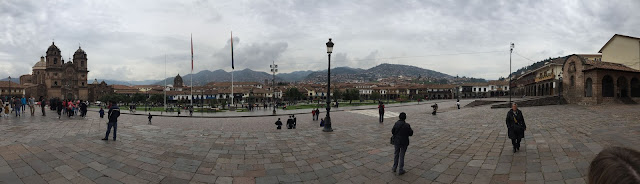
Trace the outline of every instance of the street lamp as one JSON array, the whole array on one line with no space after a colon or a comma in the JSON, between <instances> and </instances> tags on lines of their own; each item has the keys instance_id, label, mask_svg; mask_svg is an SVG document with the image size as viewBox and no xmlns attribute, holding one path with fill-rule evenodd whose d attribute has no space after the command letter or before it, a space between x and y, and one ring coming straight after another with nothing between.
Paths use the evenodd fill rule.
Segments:
<instances>
[{"instance_id":1,"label":"street lamp","mask_svg":"<svg viewBox=\"0 0 640 184\"><path fill-rule=\"evenodd\" d=\"M562 97L562 86L563 80L562 73L561 73L559 74L558 75L559 80L558 85L558 92L559 90L558 97L558 104L559 106L561 102L560 102L562 98L561 95Z\"/></svg>"},{"instance_id":2,"label":"street lamp","mask_svg":"<svg viewBox=\"0 0 640 184\"><path fill-rule=\"evenodd\" d=\"M326 109L327 111L325 119L325 125L323 131L326 132L332 132L333 130L331 126L330 111L331 107L330 92L330 62L331 54L333 49L334 43L333 43L331 38L329 38L329 42L326 43L328 58L328 63L327 90L327 105Z\"/></svg>"},{"instance_id":3,"label":"street lamp","mask_svg":"<svg viewBox=\"0 0 640 184\"><path fill-rule=\"evenodd\" d=\"M512 54L514 47L514 43L511 43L510 46L510 65L509 69L510 71L508 76L509 76L509 104L512 104L512 99L511 101L512 96L511 87L511 80L512 78L511 73L512 75L511 66Z\"/></svg>"},{"instance_id":4,"label":"street lamp","mask_svg":"<svg viewBox=\"0 0 640 184\"><path fill-rule=\"evenodd\" d=\"M276 114L275 93L275 87L274 89L275 81L275 73L278 71L277 66L276 64L275 66L275 61L272 61L272 65L270 65L271 71L273 75L272 84L272 89L271 87L272 95L273 112L274 116Z\"/></svg>"},{"instance_id":5,"label":"street lamp","mask_svg":"<svg viewBox=\"0 0 640 184\"><path fill-rule=\"evenodd\" d=\"M8 99L10 102L11 98L11 92L12 94L11 87L11 77L10 76L8 77L9 81L9 97ZM10 104L13 102L8 103Z\"/></svg>"}]
</instances>

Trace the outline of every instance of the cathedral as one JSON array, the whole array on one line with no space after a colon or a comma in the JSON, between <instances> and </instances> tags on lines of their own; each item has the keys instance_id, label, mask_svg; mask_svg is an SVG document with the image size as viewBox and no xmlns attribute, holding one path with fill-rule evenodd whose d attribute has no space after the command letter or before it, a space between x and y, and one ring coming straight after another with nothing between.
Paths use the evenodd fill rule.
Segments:
<instances>
[{"instance_id":1,"label":"cathedral","mask_svg":"<svg viewBox=\"0 0 640 184\"><path fill-rule=\"evenodd\" d=\"M79 100L88 100L89 93L87 81L88 76L87 63L87 54L80 47L74 52L72 60L65 62L62 57L60 49L53 42L46 52L46 56L42 56L39 61L32 67L32 74L28 75L24 75L20 77L20 83L26 87L27 87L26 96L32 96L37 99L41 96L47 98L55 98Z\"/></svg>"}]
</instances>

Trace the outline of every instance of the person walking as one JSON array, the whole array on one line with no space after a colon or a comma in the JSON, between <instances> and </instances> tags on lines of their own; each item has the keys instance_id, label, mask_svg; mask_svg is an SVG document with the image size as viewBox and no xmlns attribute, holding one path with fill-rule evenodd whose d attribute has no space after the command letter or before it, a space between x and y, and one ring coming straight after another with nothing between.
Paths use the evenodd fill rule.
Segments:
<instances>
[{"instance_id":1,"label":"person walking","mask_svg":"<svg viewBox=\"0 0 640 184\"><path fill-rule=\"evenodd\" d=\"M312 109L311 114L312 112L312 121L315 121L316 119L315 109Z\"/></svg>"},{"instance_id":2,"label":"person walking","mask_svg":"<svg viewBox=\"0 0 640 184\"><path fill-rule=\"evenodd\" d=\"M152 116L149 112L148 117L148 124L151 125L152 124L151 119L152 121Z\"/></svg>"},{"instance_id":3,"label":"person walking","mask_svg":"<svg viewBox=\"0 0 640 184\"><path fill-rule=\"evenodd\" d=\"M24 95L23 95L21 99L20 98L21 103L21 107L22 109L21 108L22 113L25 113L26 110L27 100Z\"/></svg>"},{"instance_id":4,"label":"person walking","mask_svg":"<svg viewBox=\"0 0 640 184\"><path fill-rule=\"evenodd\" d=\"M380 101L379 102L379 107L378 105L379 115L379 122L382 123L383 123L384 117L384 112L385 112L384 108L385 108L384 104Z\"/></svg>"},{"instance_id":5,"label":"person walking","mask_svg":"<svg viewBox=\"0 0 640 184\"><path fill-rule=\"evenodd\" d=\"M517 108L517 104L513 102L511 110L507 113L506 120L506 125L508 129L508 137L511 139L513 147L513 151L514 153L518 151L519 151L521 139L524 138L524 132L526 131L526 127L525 120L524 120L522 112Z\"/></svg>"},{"instance_id":6,"label":"person walking","mask_svg":"<svg viewBox=\"0 0 640 184\"><path fill-rule=\"evenodd\" d=\"M318 108L316 108L316 120L320 119L319 118L319 116L320 112Z\"/></svg>"},{"instance_id":7,"label":"person walking","mask_svg":"<svg viewBox=\"0 0 640 184\"><path fill-rule=\"evenodd\" d=\"M116 141L117 123L117 119L120 115L120 110L116 103L112 101L108 112L108 124L106 133L105 138L101 139L104 140L108 140L108 137L110 133L111 128L113 127L113 141Z\"/></svg>"},{"instance_id":8,"label":"person walking","mask_svg":"<svg viewBox=\"0 0 640 184\"><path fill-rule=\"evenodd\" d=\"M104 110L101 106L99 112L100 118L103 118L104 116Z\"/></svg>"},{"instance_id":9,"label":"person walking","mask_svg":"<svg viewBox=\"0 0 640 184\"><path fill-rule=\"evenodd\" d=\"M46 102L45 98L41 96L39 102L40 100L40 105L42 113L42 116L45 116L45 110Z\"/></svg>"},{"instance_id":10,"label":"person walking","mask_svg":"<svg viewBox=\"0 0 640 184\"><path fill-rule=\"evenodd\" d=\"M34 108L35 103L35 99L32 97L31 96L28 100L28 103L30 111L31 116L34 116L35 110L35 106Z\"/></svg>"},{"instance_id":11,"label":"person walking","mask_svg":"<svg viewBox=\"0 0 640 184\"><path fill-rule=\"evenodd\" d=\"M60 120L62 113L63 109L65 109L64 105L62 104L65 103L59 100L56 100L56 104L51 105L54 106L58 107L56 109L56 110L59 117L58 117Z\"/></svg>"},{"instance_id":12,"label":"person walking","mask_svg":"<svg viewBox=\"0 0 640 184\"><path fill-rule=\"evenodd\" d=\"M87 104L83 102L81 102L80 105L80 109L82 117L85 117L87 112Z\"/></svg>"},{"instance_id":13,"label":"person walking","mask_svg":"<svg viewBox=\"0 0 640 184\"><path fill-rule=\"evenodd\" d=\"M392 167L392 172L395 172L399 165L399 170L398 175L402 175L406 172L404 169L404 162L405 154L409 144L409 136L413 136L413 131L410 125L405 122L406 118L406 113L402 112L399 116L399 120L394 125L392 129L392 143L395 147L394 156L394 163Z\"/></svg>"},{"instance_id":14,"label":"person walking","mask_svg":"<svg viewBox=\"0 0 640 184\"><path fill-rule=\"evenodd\" d=\"M21 116L20 109L21 111L22 106L21 99L17 98L15 98L14 103L14 110L16 114L16 117Z\"/></svg>"},{"instance_id":15,"label":"person walking","mask_svg":"<svg viewBox=\"0 0 640 184\"><path fill-rule=\"evenodd\" d=\"M281 129L282 124L283 125L281 121L280 122L280 118L278 118L278 119L275 123L276 126L277 124L277 128L278 130Z\"/></svg>"},{"instance_id":16,"label":"person walking","mask_svg":"<svg viewBox=\"0 0 640 184\"><path fill-rule=\"evenodd\" d=\"M456 103L458 109L460 109L460 103L458 99Z\"/></svg>"}]
</instances>

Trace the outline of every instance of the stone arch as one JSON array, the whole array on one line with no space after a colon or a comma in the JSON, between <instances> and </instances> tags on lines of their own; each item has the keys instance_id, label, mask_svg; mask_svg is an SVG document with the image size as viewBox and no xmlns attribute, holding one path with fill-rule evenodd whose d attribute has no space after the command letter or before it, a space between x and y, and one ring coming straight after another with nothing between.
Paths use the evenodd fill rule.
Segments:
<instances>
[{"instance_id":1,"label":"stone arch","mask_svg":"<svg viewBox=\"0 0 640 184\"><path fill-rule=\"evenodd\" d=\"M624 76L619 76L617 80L617 85L616 85L618 92L617 90L618 97L627 97L629 96L628 92L628 88L629 88L627 80Z\"/></svg>"},{"instance_id":2,"label":"stone arch","mask_svg":"<svg viewBox=\"0 0 640 184\"><path fill-rule=\"evenodd\" d=\"M630 87L631 89L630 96L633 97L640 97L640 80L637 78L635 77L631 79Z\"/></svg>"},{"instance_id":3,"label":"stone arch","mask_svg":"<svg viewBox=\"0 0 640 184\"><path fill-rule=\"evenodd\" d=\"M607 75L605 75L602 79L602 97L614 97L614 86L613 79L611 76Z\"/></svg>"},{"instance_id":4,"label":"stone arch","mask_svg":"<svg viewBox=\"0 0 640 184\"><path fill-rule=\"evenodd\" d=\"M585 97L592 97L592 80L591 78L587 78L585 82Z\"/></svg>"}]
</instances>

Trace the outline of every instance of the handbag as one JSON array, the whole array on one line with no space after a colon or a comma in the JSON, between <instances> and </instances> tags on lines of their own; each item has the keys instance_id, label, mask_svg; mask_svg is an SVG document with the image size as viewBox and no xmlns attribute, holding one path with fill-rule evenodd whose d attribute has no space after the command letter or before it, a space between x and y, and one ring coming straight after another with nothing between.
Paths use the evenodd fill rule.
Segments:
<instances>
[{"instance_id":1,"label":"handbag","mask_svg":"<svg viewBox=\"0 0 640 184\"><path fill-rule=\"evenodd\" d=\"M513 115L514 123L512 126L513 130L516 132L524 132L524 127L517 121L516 116L518 116L514 113Z\"/></svg>"}]
</instances>

